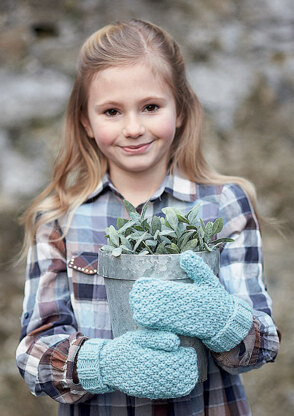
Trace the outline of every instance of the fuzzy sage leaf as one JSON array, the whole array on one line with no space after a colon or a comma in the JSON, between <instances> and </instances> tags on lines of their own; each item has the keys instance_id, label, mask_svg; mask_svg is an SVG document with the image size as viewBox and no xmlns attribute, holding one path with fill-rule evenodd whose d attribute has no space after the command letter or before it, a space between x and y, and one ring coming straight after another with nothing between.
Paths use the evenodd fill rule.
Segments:
<instances>
[{"instance_id":1,"label":"fuzzy sage leaf","mask_svg":"<svg viewBox=\"0 0 294 416\"><path fill-rule=\"evenodd\" d=\"M158 254L178 254L187 250L200 251L205 251L209 252L216 249L219 245L234 241L232 238L222 238L216 239L216 235L222 231L224 223L222 218L218 218L213 222L209 221L205 223L202 218L199 218L200 204L195 205L191 210L185 213L174 207L166 207L162 209L163 216L154 216L148 219L146 216L147 209L150 201L145 202L140 215L134 206L128 201L124 200L124 205L130 219L118 218L116 222L116 228L111 224L106 230L106 237L109 243L101 248L116 257L118 257L122 254L135 254L139 255Z\"/></svg>"}]
</instances>

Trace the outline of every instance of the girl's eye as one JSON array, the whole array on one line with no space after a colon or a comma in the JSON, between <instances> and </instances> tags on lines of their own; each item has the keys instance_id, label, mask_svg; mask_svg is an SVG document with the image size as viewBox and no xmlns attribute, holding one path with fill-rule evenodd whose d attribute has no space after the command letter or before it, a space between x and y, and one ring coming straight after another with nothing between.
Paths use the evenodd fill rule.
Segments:
<instances>
[{"instance_id":1,"label":"girl's eye","mask_svg":"<svg viewBox=\"0 0 294 416\"><path fill-rule=\"evenodd\" d=\"M108 116L112 117L116 115L117 115L118 111L114 109L109 109L105 111L104 114L106 114Z\"/></svg>"},{"instance_id":2,"label":"girl's eye","mask_svg":"<svg viewBox=\"0 0 294 416\"><path fill-rule=\"evenodd\" d=\"M148 105L144 108L146 108L148 112L154 112L159 108L158 106L154 104L149 104L151 105Z\"/></svg>"}]
</instances>

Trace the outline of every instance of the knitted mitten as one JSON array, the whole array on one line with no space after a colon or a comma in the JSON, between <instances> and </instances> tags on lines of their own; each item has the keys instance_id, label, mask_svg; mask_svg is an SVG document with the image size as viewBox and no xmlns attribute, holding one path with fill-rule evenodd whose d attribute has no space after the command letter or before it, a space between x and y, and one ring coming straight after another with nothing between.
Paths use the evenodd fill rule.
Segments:
<instances>
[{"instance_id":1,"label":"knitted mitten","mask_svg":"<svg viewBox=\"0 0 294 416\"><path fill-rule=\"evenodd\" d=\"M195 283L190 284L152 278L141 278L136 281L130 293L130 304L134 314L134 319L138 324L148 328L168 330L179 334L197 337L210 349L216 352L228 351L240 343L247 335L252 325L253 318L251 306L243 300L227 292L207 264L195 252L187 251L180 255L180 266Z\"/></svg>"},{"instance_id":2,"label":"knitted mitten","mask_svg":"<svg viewBox=\"0 0 294 416\"><path fill-rule=\"evenodd\" d=\"M187 395L194 387L198 378L197 357L194 349L181 347L179 338L174 334L163 331L140 330L129 332L112 340L100 339L96 338L87 340L81 347L78 355L77 366L78 377L83 388L94 394L119 390L131 396L154 399L173 398Z\"/></svg>"}]
</instances>

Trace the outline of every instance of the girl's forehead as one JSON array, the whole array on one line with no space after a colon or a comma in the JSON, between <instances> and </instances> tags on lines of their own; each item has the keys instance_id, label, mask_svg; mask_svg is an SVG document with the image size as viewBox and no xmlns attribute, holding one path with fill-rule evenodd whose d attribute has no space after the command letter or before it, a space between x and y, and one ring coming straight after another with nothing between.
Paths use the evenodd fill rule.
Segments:
<instances>
[{"instance_id":1,"label":"girl's forehead","mask_svg":"<svg viewBox=\"0 0 294 416\"><path fill-rule=\"evenodd\" d=\"M116 76L121 73L121 74L125 73L132 72L132 74L137 73L144 71L144 75L148 74L153 76L158 82L168 81L169 84L172 79L172 69L169 63L164 59L156 54L151 54L151 53L136 59L132 61L121 63L115 64L105 68L98 72L93 76L98 77L106 76L110 77Z\"/></svg>"},{"instance_id":2,"label":"girl's forehead","mask_svg":"<svg viewBox=\"0 0 294 416\"><path fill-rule=\"evenodd\" d=\"M105 92L110 92L116 90L126 90L130 88L153 90L167 90L167 83L162 73L149 65L149 64L139 62L134 64L126 65L112 66L104 69L94 74L91 85L91 90L102 90Z\"/></svg>"},{"instance_id":3,"label":"girl's forehead","mask_svg":"<svg viewBox=\"0 0 294 416\"><path fill-rule=\"evenodd\" d=\"M127 65L127 64L108 67L102 70L95 73L92 80L103 80L104 82L111 81L118 78L129 77L131 73L131 78L138 77L142 76L154 79L157 82L164 82L164 76L161 71L157 68L145 62L138 62L136 63Z\"/></svg>"}]
</instances>

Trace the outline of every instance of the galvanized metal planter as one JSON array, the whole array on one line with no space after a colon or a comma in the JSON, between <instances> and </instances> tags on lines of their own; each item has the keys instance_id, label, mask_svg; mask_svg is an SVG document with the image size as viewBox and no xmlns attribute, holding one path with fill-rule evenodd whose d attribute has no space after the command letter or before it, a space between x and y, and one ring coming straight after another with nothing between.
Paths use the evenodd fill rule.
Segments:
<instances>
[{"instance_id":1,"label":"galvanized metal planter","mask_svg":"<svg viewBox=\"0 0 294 416\"><path fill-rule=\"evenodd\" d=\"M98 256L98 273L104 277L107 297L109 305L113 336L117 337L131 330L135 330L139 328L133 319L133 315L129 303L129 295L135 280L141 277L152 277L160 279L180 281L184 283L193 283L179 266L179 254L155 255L135 255L123 254L119 257L115 257L108 253L100 249ZM198 361L199 383L207 380L207 352L205 347L199 339L185 336L180 336L182 346L192 346L197 351ZM199 252L197 253L211 268L216 275L218 275L219 269L219 250L209 252Z\"/></svg>"}]
</instances>

